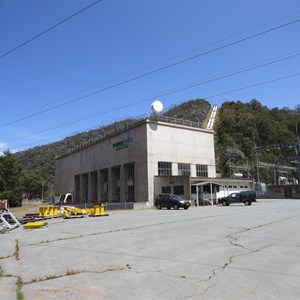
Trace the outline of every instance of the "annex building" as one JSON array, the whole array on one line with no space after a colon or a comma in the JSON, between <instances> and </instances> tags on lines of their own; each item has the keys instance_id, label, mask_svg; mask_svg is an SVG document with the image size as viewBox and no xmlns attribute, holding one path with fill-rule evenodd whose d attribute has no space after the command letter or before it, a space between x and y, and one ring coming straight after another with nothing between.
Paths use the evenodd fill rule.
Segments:
<instances>
[{"instance_id":1,"label":"annex building","mask_svg":"<svg viewBox=\"0 0 300 300\"><path fill-rule=\"evenodd\" d=\"M159 116L155 116L133 122L125 127L100 137L96 140L60 155L57 159L55 182L55 192L59 194L72 193L76 203L91 203L96 202L132 205L133 208L152 206L155 196L160 193L173 193L191 200L191 178L215 178L216 174L213 130L201 128L200 123Z\"/></svg>"}]
</instances>

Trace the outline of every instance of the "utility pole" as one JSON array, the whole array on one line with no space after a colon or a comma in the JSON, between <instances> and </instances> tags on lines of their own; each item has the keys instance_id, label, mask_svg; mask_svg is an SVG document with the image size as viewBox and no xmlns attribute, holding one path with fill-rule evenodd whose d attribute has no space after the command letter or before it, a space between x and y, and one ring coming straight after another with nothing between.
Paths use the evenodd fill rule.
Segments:
<instances>
[{"instance_id":1,"label":"utility pole","mask_svg":"<svg viewBox=\"0 0 300 300\"><path fill-rule=\"evenodd\" d=\"M255 173L256 185L258 196L259 197L261 189L260 186L259 168L258 165L257 148L256 146L254 132L253 133L253 145L254 159Z\"/></svg>"}]
</instances>

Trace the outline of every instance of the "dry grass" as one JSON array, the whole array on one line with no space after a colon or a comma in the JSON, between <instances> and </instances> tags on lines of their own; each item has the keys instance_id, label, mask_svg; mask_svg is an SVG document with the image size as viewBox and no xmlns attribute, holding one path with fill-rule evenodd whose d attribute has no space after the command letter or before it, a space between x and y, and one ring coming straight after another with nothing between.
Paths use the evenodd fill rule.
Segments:
<instances>
[{"instance_id":1,"label":"dry grass","mask_svg":"<svg viewBox=\"0 0 300 300\"><path fill-rule=\"evenodd\" d=\"M24 216L29 213L38 213L40 205L41 206L43 205L41 204L24 204L20 207L14 207L10 208L10 210L15 216L19 218Z\"/></svg>"}]
</instances>

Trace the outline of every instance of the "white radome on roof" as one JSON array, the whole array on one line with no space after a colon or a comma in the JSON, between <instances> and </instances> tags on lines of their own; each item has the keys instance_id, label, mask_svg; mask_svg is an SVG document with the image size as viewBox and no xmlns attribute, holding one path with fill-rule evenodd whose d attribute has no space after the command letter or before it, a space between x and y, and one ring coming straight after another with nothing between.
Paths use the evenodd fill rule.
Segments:
<instances>
[{"instance_id":1,"label":"white radome on roof","mask_svg":"<svg viewBox=\"0 0 300 300\"><path fill-rule=\"evenodd\" d=\"M163 106L162 102L161 102L158 100L154 101L151 105L151 110L155 113L161 112L163 110Z\"/></svg>"}]
</instances>

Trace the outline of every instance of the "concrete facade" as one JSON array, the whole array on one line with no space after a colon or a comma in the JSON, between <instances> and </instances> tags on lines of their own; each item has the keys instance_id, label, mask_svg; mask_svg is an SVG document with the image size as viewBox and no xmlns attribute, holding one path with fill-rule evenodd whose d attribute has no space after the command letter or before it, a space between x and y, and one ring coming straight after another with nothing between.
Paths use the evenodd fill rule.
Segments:
<instances>
[{"instance_id":1,"label":"concrete facade","mask_svg":"<svg viewBox=\"0 0 300 300\"><path fill-rule=\"evenodd\" d=\"M55 183L55 192L59 194L70 192L74 195L75 202L88 203L98 202L113 203L133 203L133 207L151 207L156 194L162 192L161 187L169 188L158 182L160 177L162 182L166 182L166 176L170 175L177 178L174 184L174 180L169 184L174 193L172 185L177 184L174 188L177 194L183 192L182 196L190 196L190 181L185 177L199 177L197 175L211 178L216 176L215 162L214 139L213 131L201 128L199 123L159 117L155 117L138 121L124 129L110 134L85 146L61 155L57 160ZM166 170L160 168L164 165L168 166ZM204 168L204 173L198 173Z\"/></svg>"}]
</instances>

